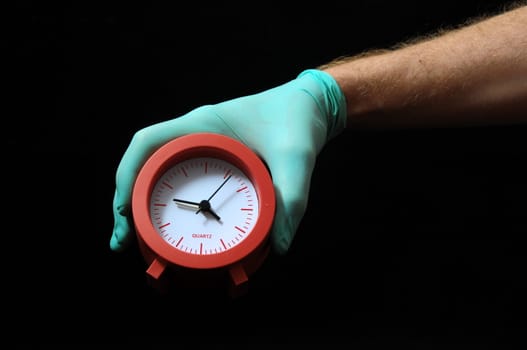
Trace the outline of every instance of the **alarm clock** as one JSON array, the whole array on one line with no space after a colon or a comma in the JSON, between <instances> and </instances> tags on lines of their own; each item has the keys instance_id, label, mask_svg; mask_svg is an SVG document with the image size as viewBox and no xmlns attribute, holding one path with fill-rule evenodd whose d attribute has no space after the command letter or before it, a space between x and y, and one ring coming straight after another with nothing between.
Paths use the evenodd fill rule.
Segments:
<instances>
[{"instance_id":1,"label":"alarm clock","mask_svg":"<svg viewBox=\"0 0 527 350\"><path fill-rule=\"evenodd\" d=\"M275 194L271 175L262 159L245 144L225 135L213 133L194 133L177 137L158 148L146 161L137 176L132 193L132 214L139 249L147 265L146 274L149 283L158 290L168 292L175 288L225 288L231 296L239 296L247 293L249 279L262 265L270 251L269 238L275 212Z\"/></svg>"}]
</instances>

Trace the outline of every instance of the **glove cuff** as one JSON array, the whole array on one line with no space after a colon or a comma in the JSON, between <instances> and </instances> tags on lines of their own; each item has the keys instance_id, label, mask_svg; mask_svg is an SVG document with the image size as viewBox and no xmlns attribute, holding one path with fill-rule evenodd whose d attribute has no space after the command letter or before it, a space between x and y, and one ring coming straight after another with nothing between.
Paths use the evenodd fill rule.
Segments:
<instances>
[{"instance_id":1,"label":"glove cuff","mask_svg":"<svg viewBox=\"0 0 527 350\"><path fill-rule=\"evenodd\" d=\"M327 118L327 142L342 132L346 128L347 115L346 113L347 109L345 96L334 78L329 74L323 71L316 69L306 69L300 73L297 77L298 78L308 75L312 77L321 88L322 94L319 101L323 104L324 111Z\"/></svg>"}]
</instances>

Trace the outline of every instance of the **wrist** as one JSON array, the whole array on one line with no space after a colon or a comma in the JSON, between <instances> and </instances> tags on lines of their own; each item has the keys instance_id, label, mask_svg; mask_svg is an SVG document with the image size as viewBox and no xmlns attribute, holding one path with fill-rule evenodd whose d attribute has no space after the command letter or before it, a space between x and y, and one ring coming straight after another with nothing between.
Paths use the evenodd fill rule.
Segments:
<instances>
[{"instance_id":1,"label":"wrist","mask_svg":"<svg viewBox=\"0 0 527 350\"><path fill-rule=\"evenodd\" d=\"M325 115L327 123L327 137L326 141L328 141L342 132L346 128L347 112L346 99L340 87L331 75L321 70L315 69L306 69L299 74L296 78L309 78L317 84L319 94L317 96L313 96L318 103L321 110ZM310 89L310 93L317 93Z\"/></svg>"}]
</instances>

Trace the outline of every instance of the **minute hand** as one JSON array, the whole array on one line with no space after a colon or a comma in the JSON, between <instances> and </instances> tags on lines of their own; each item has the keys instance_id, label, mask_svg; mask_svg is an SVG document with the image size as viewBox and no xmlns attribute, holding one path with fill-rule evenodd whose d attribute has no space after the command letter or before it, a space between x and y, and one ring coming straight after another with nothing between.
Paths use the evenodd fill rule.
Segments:
<instances>
[{"instance_id":1,"label":"minute hand","mask_svg":"<svg viewBox=\"0 0 527 350\"><path fill-rule=\"evenodd\" d=\"M208 203L216 194L225 184L232 176L232 174L228 176L221 184L211 195L207 200ZM196 214L199 213L202 208L201 207L197 210Z\"/></svg>"}]
</instances>

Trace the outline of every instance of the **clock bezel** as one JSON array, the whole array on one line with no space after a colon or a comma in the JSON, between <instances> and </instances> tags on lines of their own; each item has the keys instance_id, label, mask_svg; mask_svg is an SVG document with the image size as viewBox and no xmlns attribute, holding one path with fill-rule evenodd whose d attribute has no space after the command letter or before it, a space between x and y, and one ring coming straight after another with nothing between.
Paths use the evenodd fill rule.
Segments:
<instances>
[{"instance_id":1,"label":"clock bezel","mask_svg":"<svg viewBox=\"0 0 527 350\"><path fill-rule=\"evenodd\" d=\"M265 164L251 149L241 142L224 135L212 133L197 133L180 136L166 143L154 152L145 163L138 174L133 190L132 201L132 213L137 236L155 255L170 264L189 268L206 269L214 269L231 265L242 260L260 248L268 240L275 212L275 194L271 176ZM259 203L259 213L253 228L242 242L227 250L216 254L201 255L188 253L175 248L162 239L151 220L150 209L150 202L152 191L158 179L170 168L180 162L199 157L210 157L220 159L227 162L240 169L254 185Z\"/></svg>"}]
</instances>

